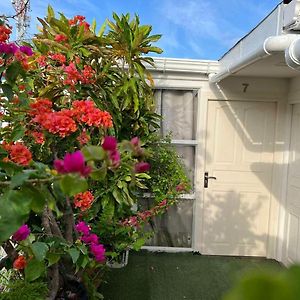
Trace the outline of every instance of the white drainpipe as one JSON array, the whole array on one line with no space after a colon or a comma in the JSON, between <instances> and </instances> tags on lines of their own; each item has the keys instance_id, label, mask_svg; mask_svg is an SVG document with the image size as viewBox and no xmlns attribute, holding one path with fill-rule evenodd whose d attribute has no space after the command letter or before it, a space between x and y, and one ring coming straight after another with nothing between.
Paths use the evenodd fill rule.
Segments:
<instances>
[{"instance_id":1,"label":"white drainpipe","mask_svg":"<svg viewBox=\"0 0 300 300\"><path fill-rule=\"evenodd\" d=\"M286 34L288 35L272 36L267 38L262 45L255 50L251 52L245 56L239 59L228 67L218 73L209 74L209 79L211 83L216 83L248 66L253 63L276 52L285 52L286 60L287 64L291 67L295 69L300 69L300 40L298 34Z\"/></svg>"},{"instance_id":2,"label":"white drainpipe","mask_svg":"<svg viewBox=\"0 0 300 300\"><path fill-rule=\"evenodd\" d=\"M294 40L290 45L285 51L285 57L287 65L292 68L296 70L300 71L300 38Z\"/></svg>"}]
</instances>

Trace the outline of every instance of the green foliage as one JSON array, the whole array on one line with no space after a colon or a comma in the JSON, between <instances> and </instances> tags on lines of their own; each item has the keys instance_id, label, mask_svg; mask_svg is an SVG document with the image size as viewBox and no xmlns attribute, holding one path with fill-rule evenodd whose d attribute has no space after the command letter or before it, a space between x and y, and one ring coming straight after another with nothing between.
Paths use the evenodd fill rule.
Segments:
<instances>
[{"instance_id":1,"label":"green foliage","mask_svg":"<svg viewBox=\"0 0 300 300\"><path fill-rule=\"evenodd\" d=\"M46 299L47 291L48 293L47 285L46 283L40 282L30 282L22 280L18 280L14 281L11 281L7 287L7 289L1 293L0 294L0 299L3 300L31 300L35 299L38 300L42 300Z\"/></svg>"},{"instance_id":2,"label":"green foliage","mask_svg":"<svg viewBox=\"0 0 300 300\"><path fill-rule=\"evenodd\" d=\"M56 277L49 278L49 270L59 270L60 277L86 281L92 298L101 299L97 291L104 266L91 248L88 241L84 241L81 234L74 229L74 225L82 220L91 227L91 233L97 234L106 251L106 258L117 258L121 252L130 248L138 251L150 235L141 229L150 216L133 210L142 194L148 189L160 200L170 196L174 199L176 186L187 182L174 150L152 137L161 118L154 112L153 80L145 65L153 65L153 60L144 54L161 53L161 49L153 46L161 35L151 35L152 27L148 25L141 25L137 15L132 20L129 15L113 16L113 20L105 22L97 35L95 21L90 28L83 17L77 16L69 21L61 12L58 17L49 5L47 15L44 19L38 18L41 24L41 30L32 40L33 45L25 44L34 50L33 56L0 53L0 58L4 61L0 74L1 122L6 125L0 128L0 138L3 142L0 147L0 243L16 246L7 254L11 259L9 263L20 270L15 272L26 280L14 283L20 290L11 285L5 299L18 299L22 284L22 299L44 299L44 288L39 281L45 279L50 282ZM137 163L146 161L151 154L152 174L136 173L135 167ZM114 150L104 150L101 145L106 135L115 136L120 142ZM73 153L81 148L85 161L68 159L72 169L66 168L66 153ZM10 238L26 222L32 233L27 237ZM167 205L161 202L152 210L153 214L163 213ZM143 142L129 141L138 135ZM76 108L76 103L84 106L84 112ZM39 296L34 294L40 283ZM90 193L93 199L76 199L82 197L89 197ZM138 213L140 219L135 223L130 222L137 219ZM59 279L60 285L66 280ZM104 122L97 124L102 117ZM79 194L88 191L85 195Z\"/></svg>"},{"instance_id":3,"label":"green foliage","mask_svg":"<svg viewBox=\"0 0 300 300\"><path fill-rule=\"evenodd\" d=\"M147 181L146 185L149 190L154 194L156 198L160 200L164 198L168 194L176 192L176 187L181 184L183 185L186 192L190 191L190 182L186 175L186 173L184 165L176 151L175 147L170 143L170 138L168 137L162 140L155 136L152 140L149 140L147 150L150 154L149 161L151 168L149 174L151 179Z\"/></svg>"},{"instance_id":4,"label":"green foliage","mask_svg":"<svg viewBox=\"0 0 300 300\"><path fill-rule=\"evenodd\" d=\"M286 270L281 272L267 271L262 271L246 275L240 280L237 284L224 298L224 300L267 300L296 300L300 299L300 288L299 284L300 278L300 266L295 265Z\"/></svg>"}]
</instances>

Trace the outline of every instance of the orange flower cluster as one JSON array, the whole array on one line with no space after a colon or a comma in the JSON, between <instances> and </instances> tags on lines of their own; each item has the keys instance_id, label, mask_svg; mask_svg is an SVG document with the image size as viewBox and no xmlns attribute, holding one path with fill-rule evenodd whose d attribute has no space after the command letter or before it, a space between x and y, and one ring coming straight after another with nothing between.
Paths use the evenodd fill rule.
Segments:
<instances>
[{"instance_id":1,"label":"orange flower cluster","mask_svg":"<svg viewBox=\"0 0 300 300\"><path fill-rule=\"evenodd\" d=\"M47 65L46 61L47 57L44 55L42 55L38 57L37 56L36 61L40 67L45 67Z\"/></svg>"},{"instance_id":2,"label":"orange flower cluster","mask_svg":"<svg viewBox=\"0 0 300 300\"><path fill-rule=\"evenodd\" d=\"M57 54L50 54L50 56L49 57L53 60L60 62L62 64L64 64L66 61L66 56L60 53L55 53Z\"/></svg>"},{"instance_id":3,"label":"orange flower cluster","mask_svg":"<svg viewBox=\"0 0 300 300\"><path fill-rule=\"evenodd\" d=\"M4 25L0 25L0 42L4 42L5 44L6 40L7 42L9 38L12 31L10 28Z\"/></svg>"},{"instance_id":4,"label":"orange flower cluster","mask_svg":"<svg viewBox=\"0 0 300 300\"><path fill-rule=\"evenodd\" d=\"M76 195L75 194L74 200L74 204L76 208L80 208L81 211L85 211L90 208L94 200L94 196L93 195L90 191L85 191L87 192L80 193Z\"/></svg>"},{"instance_id":5,"label":"orange flower cluster","mask_svg":"<svg viewBox=\"0 0 300 300\"><path fill-rule=\"evenodd\" d=\"M96 108L94 102L89 100L78 100L73 102L74 114L74 116L79 123L84 123L90 126L100 127L101 126L108 128L112 127L112 120L111 116L108 112L104 111L99 110L101 109Z\"/></svg>"},{"instance_id":6,"label":"orange flower cluster","mask_svg":"<svg viewBox=\"0 0 300 300\"><path fill-rule=\"evenodd\" d=\"M86 30L89 30L90 25L85 21L85 17L83 16L78 15L74 17L75 18L69 20L69 25L72 26L78 25L80 26L84 26L85 31Z\"/></svg>"},{"instance_id":7,"label":"orange flower cluster","mask_svg":"<svg viewBox=\"0 0 300 300\"><path fill-rule=\"evenodd\" d=\"M76 67L76 66L72 61L69 65L64 68L64 70L66 73L66 79L64 80L64 84L74 87L79 81L85 84L89 84L94 82L95 72L91 66L89 66L85 65L81 73L79 71Z\"/></svg>"},{"instance_id":8,"label":"orange flower cluster","mask_svg":"<svg viewBox=\"0 0 300 300\"><path fill-rule=\"evenodd\" d=\"M32 159L32 154L24 144L20 142L16 142L15 144L11 143L6 143L5 140L2 144L3 149L7 151L10 155L6 158L4 158L4 161L11 161L15 163L24 166L30 165L29 164Z\"/></svg>"},{"instance_id":9,"label":"orange flower cluster","mask_svg":"<svg viewBox=\"0 0 300 300\"><path fill-rule=\"evenodd\" d=\"M77 137L77 139L80 145L82 146L88 143L90 139L90 137L91 136L87 135L85 128L82 133Z\"/></svg>"},{"instance_id":10,"label":"orange flower cluster","mask_svg":"<svg viewBox=\"0 0 300 300\"><path fill-rule=\"evenodd\" d=\"M54 39L56 42L65 42L69 39L68 38L66 35L62 34L57 34Z\"/></svg>"},{"instance_id":11,"label":"orange flower cluster","mask_svg":"<svg viewBox=\"0 0 300 300\"><path fill-rule=\"evenodd\" d=\"M30 133L34 139L37 144L43 144L45 142L45 138L43 133L36 131L34 131Z\"/></svg>"},{"instance_id":12,"label":"orange flower cluster","mask_svg":"<svg viewBox=\"0 0 300 300\"><path fill-rule=\"evenodd\" d=\"M86 125L91 126L109 128L113 126L111 115L107 112L96 108L94 102L89 100L77 100L73 102L73 108L69 109L64 109L60 111L54 111L52 108L52 102L48 99L39 99L35 102L30 104L30 109L29 114L32 118L32 122L40 125L42 129L46 130L51 133L56 134L63 138L71 134L77 130L76 122ZM78 139L83 144L88 142L89 138L84 131ZM40 142L37 143L42 143L44 137L35 133L34 138Z\"/></svg>"},{"instance_id":13,"label":"orange flower cluster","mask_svg":"<svg viewBox=\"0 0 300 300\"><path fill-rule=\"evenodd\" d=\"M22 255L21 255L17 257L13 264L13 268L17 270L21 270L25 268L27 264L26 258Z\"/></svg>"},{"instance_id":14,"label":"orange flower cluster","mask_svg":"<svg viewBox=\"0 0 300 300\"><path fill-rule=\"evenodd\" d=\"M21 63L22 67L26 70L29 70L28 58L26 54L25 54L19 50L17 51L16 51L14 55L16 60L17 60Z\"/></svg>"}]
</instances>

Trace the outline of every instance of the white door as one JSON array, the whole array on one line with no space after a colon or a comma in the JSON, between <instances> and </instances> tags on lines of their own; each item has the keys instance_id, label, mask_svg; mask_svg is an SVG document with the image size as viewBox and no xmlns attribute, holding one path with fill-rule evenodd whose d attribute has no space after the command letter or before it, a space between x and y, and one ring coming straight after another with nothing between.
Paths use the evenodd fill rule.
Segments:
<instances>
[{"instance_id":1,"label":"white door","mask_svg":"<svg viewBox=\"0 0 300 300\"><path fill-rule=\"evenodd\" d=\"M300 230L300 104L298 104L293 106L292 122L291 137L290 152L289 167L288 175L287 192L287 207L286 238L286 245L284 257L284 262L290 264L288 263L300 262L300 242L299 244L300 236L299 238Z\"/></svg>"},{"instance_id":2,"label":"white door","mask_svg":"<svg viewBox=\"0 0 300 300\"><path fill-rule=\"evenodd\" d=\"M266 256L268 236L270 206L274 149L274 138L276 118L276 103L228 101L208 101L208 114L206 144L206 164L205 169L209 176L215 176L216 180L210 179L204 193L202 246L203 254L220 255Z\"/></svg>"}]
</instances>

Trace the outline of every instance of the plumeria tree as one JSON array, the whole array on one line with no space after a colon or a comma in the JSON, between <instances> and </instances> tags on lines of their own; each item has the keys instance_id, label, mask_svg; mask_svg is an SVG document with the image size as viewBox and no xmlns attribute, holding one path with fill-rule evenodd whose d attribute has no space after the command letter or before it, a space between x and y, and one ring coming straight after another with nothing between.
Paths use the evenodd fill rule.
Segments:
<instances>
[{"instance_id":1,"label":"plumeria tree","mask_svg":"<svg viewBox=\"0 0 300 300\"><path fill-rule=\"evenodd\" d=\"M131 21L129 15L119 17L114 14L114 21L108 21L108 31L103 25L96 35L96 22L90 26L81 15L68 20L62 13L58 19L50 6L47 17L40 20L42 28L30 44L19 45L9 42L11 29L4 19L0 23L0 78L1 96L0 194L0 244L8 255L0 261L0 268L14 269L12 276L21 280L26 284L47 283L48 299L78 297L87 287L91 299L100 298L97 289L101 281L106 261L116 258L123 251L130 248L137 250L142 246L148 236L141 228L149 219L164 212L175 200L177 194L185 189L187 180L183 173L174 180L170 173L170 187L158 193L153 206L146 211L138 211L133 208L144 191L149 191L152 179L149 173L150 165L147 161L155 158L149 148L159 118L154 111L151 76L147 71L143 63L153 64L151 58L142 55L162 51L151 44L159 39L160 35L150 35L151 26L140 26L138 16Z\"/></svg>"}]
</instances>

